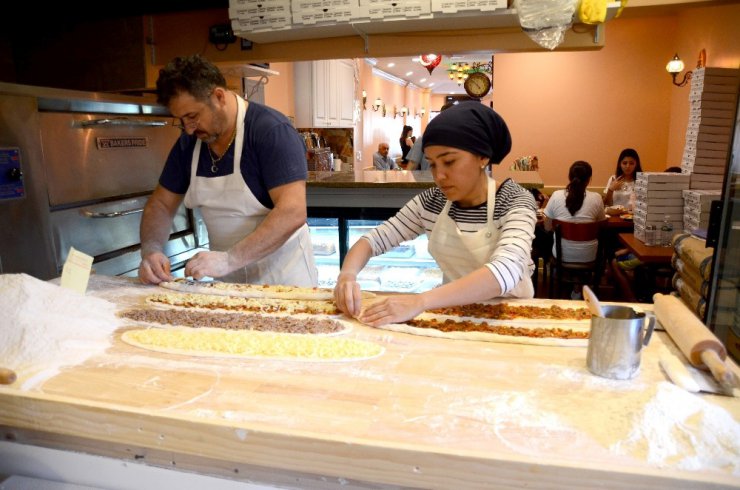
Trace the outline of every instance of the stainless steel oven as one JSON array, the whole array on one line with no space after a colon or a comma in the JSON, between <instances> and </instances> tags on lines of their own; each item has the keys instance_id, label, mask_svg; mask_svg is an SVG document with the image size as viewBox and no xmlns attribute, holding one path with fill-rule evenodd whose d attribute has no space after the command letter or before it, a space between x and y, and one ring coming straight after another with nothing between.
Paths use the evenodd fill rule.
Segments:
<instances>
[{"instance_id":1,"label":"stainless steel oven","mask_svg":"<svg viewBox=\"0 0 740 490\"><path fill-rule=\"evenodd\" d=\"M139 225L144 205L155 186L166 158L179 133L166 109L145 98L42 88L0 83L0 273L26 273L44 279L58 276L71 247L94 257L93 267L96 272L109 275L136 275L140 259ZM166 251L172 262L174 271L181 270L189 257L207 245L207 235L201 217L181 206L175 217Z\"/></svg>"}]
</instances>

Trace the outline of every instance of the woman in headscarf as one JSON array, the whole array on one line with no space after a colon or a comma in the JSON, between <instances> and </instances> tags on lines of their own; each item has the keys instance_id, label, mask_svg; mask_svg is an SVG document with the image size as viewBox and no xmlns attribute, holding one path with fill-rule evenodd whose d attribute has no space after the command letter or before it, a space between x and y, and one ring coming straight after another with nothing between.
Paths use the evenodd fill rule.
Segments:
<instances>
[{"instance_id":1,"label":"woman in headscarf","mask_svg":"<svg viewBox=\"0 0 740 490\"><path fill-rule=\"evenodd\" d=\"M511 149L511 137L505 121L493 110L477 102L464 102L442 112L430 122L423 136L423 146L436 186L423 192L411 200L393 217L364 236L353 245L345 258L334 292L335 300L339 309L369 325L375 326L408 320L425 310L467 304L499 297L532 298L534 290L530 277L534 267L531 257L531 245L534 234L537 206L531 193L510 179L498 184L489 176L488 165L500 163ZM443 272L444 282L440 287L418 294L402 294L389 296L374 302L362 311L360 288L356 277L370 259L422 234L427 234L430 252Z\"/></svg>"}]
</instances>

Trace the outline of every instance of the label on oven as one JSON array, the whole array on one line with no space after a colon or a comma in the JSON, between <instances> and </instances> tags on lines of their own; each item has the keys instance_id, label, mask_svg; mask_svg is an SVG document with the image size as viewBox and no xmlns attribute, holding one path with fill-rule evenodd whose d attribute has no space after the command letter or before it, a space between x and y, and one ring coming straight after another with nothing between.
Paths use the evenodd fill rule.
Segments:
<instances>
[{"instance_id":1,"label":"label on oven","mask_svg":"<svg viewBox=\"0 0 740 490\"><path fill-rule=\"evenodd\" d=\"M126 149L143 148L148 147L148 137L98 137L96 139L97 149Z\"/></svg>"},{"instance_id":2,"label":"label on oven","mask_svg":"<svg viewBox=\"0 0 740 490\"><path fill-rule=\"evenodd\" d=\"M23 175L21 165L20 149L16 147L0 147L0 201L23 198L25 195L25 189Z\"/></svg>"}]
</instances>

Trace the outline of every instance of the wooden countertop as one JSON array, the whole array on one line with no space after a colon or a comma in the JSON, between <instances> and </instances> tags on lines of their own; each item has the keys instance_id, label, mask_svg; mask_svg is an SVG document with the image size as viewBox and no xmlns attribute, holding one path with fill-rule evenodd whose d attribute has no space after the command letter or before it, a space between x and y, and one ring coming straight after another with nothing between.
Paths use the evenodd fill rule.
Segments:
<instances>
[{"instance_id":1,"label":"wooden countertop","mask_svg":"<svg viewBox=\"0 0 740 490\"><path fill-rule=\"evenodd\" d=\"M385 171L356 169L352 171L329 172L309 171L307 185L309 189L317 187L352 188L396 188L423 189L435 186L431 171L423 171L389 170ZM493 165L493 176L500 182L510 177L523 186L528 188L533 187L540 188L544 185L537 171L513 171Z\"/></svg>"},{"instance_id":2,"label":"wooden countertop","mask_svg":"<svg viewBox=\"0 0 740 490\"><path fill-rule=\"evenodd\" d=\"M670 264L674 251L673 246L648 246L638 239L631 233L620 233L618 236L620 241L641 261L647 264Z\"/></svg>"},{"instance_id":3,"label":"wooden countertop","mask_svg":"<svg viewBox=\"0 0 740 490\"><path fill-rule=\"evenodd\" d=\"M330 481L354 488L370 483L431 488L593 488L607 485L611 488L714 488L738 486L738 454L708 454L691 444L708 444L697 427L713 410L729 414L730 424L740 421L740 399L690 394L667 382L656 360L661 349L677 350L663 332L657 333L643 352L641 372L631 381L599 379L586 370L586 347L553 347L427 338L375 329L356 324L349 336L381 343L387 351L379 358L360 362L326 363L200 358L150 352L121 343L119 328L107 349L79 365L70 366L41 383L20 372L16 384L0 387L0 428L6 440L106 455L125 460L247 480L286 485L299 479L308 486ZM160 291L124 278L92 277L89 292L127 307L141 304L145 295ZM693 407L682 423L669 408L677 400L681 407ZM675 453L659 455L668 438L676 444Z\"/></svg>"}]
</instances>

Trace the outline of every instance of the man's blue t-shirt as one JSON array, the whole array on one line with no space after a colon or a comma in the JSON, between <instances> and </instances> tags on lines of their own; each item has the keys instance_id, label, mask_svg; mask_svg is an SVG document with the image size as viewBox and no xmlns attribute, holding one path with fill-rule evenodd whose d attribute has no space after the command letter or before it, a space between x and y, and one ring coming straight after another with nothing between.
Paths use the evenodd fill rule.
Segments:
<instances>
[{"instance_id":1,"label":"man's blue t-shirt","mask_svg":"<svg viewBox=\"0 0 740 490\"><path fill-rule=\"evenodd\" d=\"M273 209L273 203L268 193L270 189L293 182L307 179L306 149L303 141L285 116L276 110L250 101L245 116L244 141L240 165L242 175L248 187L262 205L269 209ZM185 194L190 184L192 156L197 137L183 133L171 150L159 180L160 185L172 192L179 194ZM216 174L211 171L212 163L207 144L201 144L197 173L199 177L218 177L232 174L234 170L234 143L228 150L226 154L218 163Z\"/></svg>"}]
</instances>

